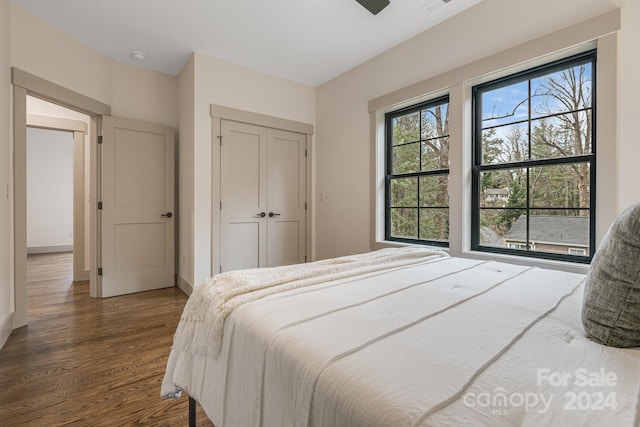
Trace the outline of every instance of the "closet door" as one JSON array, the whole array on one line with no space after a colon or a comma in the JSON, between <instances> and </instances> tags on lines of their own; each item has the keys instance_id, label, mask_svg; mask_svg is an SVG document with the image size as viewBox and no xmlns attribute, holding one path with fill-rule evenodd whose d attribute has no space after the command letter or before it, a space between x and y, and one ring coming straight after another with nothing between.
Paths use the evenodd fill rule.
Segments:
<instances>
[{"instance_id":1,"label":"closet door","mask_svg":"<svg viewBox=\"0 0 640 427\"><path fill-rule=\"evenodd\" d=\"M268 129L268 169L267 188L268 200L267 233L267 267L305 262L306 238L306 136L301 134L270 129Z\"/></svg>"},{"instance_id":2,"label":"closet door","mask_svg":"<svg viewBox=\"0 0 640 427\"><path fill-rule=\"evenodd\" d=\"M284 265L305 262L306 242L306 135L225 120L221 120L220 169L220 193L221 197L220 214L220 272L250 268Z\"/></svg>"},{"instance_id":3,"label":"closet door","mask_svg":"<svg viewBox=\"0 0 640 427\"><path fill-rule=\"evenodd\" d=\"M221 223L221 265L220 272L241 269L261 267L266 266L267 188L267 129L263 127L223 120L221 124L221 163L220 167L221 199L220 213Z\"/></svg>"}]
</instances>

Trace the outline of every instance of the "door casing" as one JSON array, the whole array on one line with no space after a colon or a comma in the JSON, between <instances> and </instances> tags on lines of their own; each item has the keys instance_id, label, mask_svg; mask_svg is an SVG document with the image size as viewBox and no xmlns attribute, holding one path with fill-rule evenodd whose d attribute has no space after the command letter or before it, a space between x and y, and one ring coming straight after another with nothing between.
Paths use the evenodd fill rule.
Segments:
<instances>
[{"instance_id":1,"label":"door casing","mask_svg":"<svg viewBox=\"0 0 640 427\"><path fill-rule=\"evenodd\" d=\"M228 120L298 133L305 134L307 142L306 180L307 186L306 192L307 196L306 239L306 252L309 256L308 261L315 260L315 254L313 242L315 240L314 211L314 201L315 189L312 184L313 170L313 160L314 146L313 142L314 126L310 124L272 116L260 114L218 105L210 104L210 112L212 119L212 165L219 165L221 160L221 152L218 138L221 134L221 120ZM220 172L219 168L213 167L215 171L212 175L212 199L211 222L212 226L211 247L211 275L219 273L221 264L220 253L220 211L218 207L221 201Z\"/></svg>"},{"instance_id":2,"label":"door casing","mask_svg":"<svg viewBox=\"0 0 640 427\"><path fill-rule=\"evenodd\" d=\"M12 68L13 100L13 205L12 213L13 233L13 257L12 261L14 282L14 306L13 329L27 325L26 232L26 131L27 125L26 100L27 94L89 115L91 119L90 134L90 191L92 195L98 194L97 167L97 152L96 148L97 132L101 115L111 115L110 106L16 68ZM92 197L90 205L90 245L91 249L90 276L90 294L93 298L99 295L96 266L99 254L97 235L97 212L94 204L95 197Z\"/></svg>"}]
</instances>

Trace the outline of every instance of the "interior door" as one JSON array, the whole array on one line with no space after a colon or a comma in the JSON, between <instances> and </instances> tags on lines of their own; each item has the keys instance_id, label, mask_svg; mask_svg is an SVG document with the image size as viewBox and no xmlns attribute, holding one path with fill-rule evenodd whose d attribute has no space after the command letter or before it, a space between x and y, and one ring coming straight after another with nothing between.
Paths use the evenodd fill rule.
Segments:
<instances>
[{"instance_id":1,"label":"interior door","mask_svg":"<svg viewBox=\"0 0 640 427\"><path fill-rule=\"evenodd\" d=\"M220 272L241 269L262 267L266 265L266 230L267 190L266 181L267 159L267 129L263 127L223 120L221 124L221 163L220 167L221 181L221 216L221 265Z\"/></svg>"},{"instance_id":2,"label":"interior door","mask_svg":"<svg viewBox=\"0 0 640 427\"><path fill-rule=\"evenodd\" d=\"M277 130L255 125L221 120L220 167L221 202L220 211L220 272L241 269L283 265L305 262L306 242L306 135Z\"/></svg>"},{"instance_id":3,"label":"interior door","mask_svg":"<svg viewBox=\"0 0 640 427\"><path fill-rule=\"evenodd\" d=\"M305 262L306 244L306 135L272 129L268 129L268 158L267 183L268 187L267 238L267 267L292 264Z\"/></svg>"},{"instance_id":4,"label":"interior door","mask_svg":"<svg viewBox=\"0 0 640 427\"><path fill-rule=\"evenodd\" d=\"M102 120L101 168L100 173L101 183L100 240L101 297L107 297L174 286L174 254L174 177L175 173L174 152L174 130L159 125L106 116Z\"/></svg>"}]
</instances>

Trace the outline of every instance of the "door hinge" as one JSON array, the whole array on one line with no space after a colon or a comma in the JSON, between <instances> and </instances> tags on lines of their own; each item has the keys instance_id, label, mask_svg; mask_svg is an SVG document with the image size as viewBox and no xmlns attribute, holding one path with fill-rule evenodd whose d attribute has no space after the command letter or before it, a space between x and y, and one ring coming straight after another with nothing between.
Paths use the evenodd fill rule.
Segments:
<instances>
[{"instance_id":1,"label":"door hinge","mask_svg":"<svg viewBox=\"0 0 640 427\"><path fill-rule=\"evenodd\" d=\"M218 135L217 137L219 140L220 147L222 144L222 140L223 136L222 135Z\"/></svg>"},{"instance_id":2,"label":"door hinge","mask_svg":"<svg viewBox=\"0 0 640 427\"><path fill-rule=\"evenodd\" d=\"M98 276L102 276L103 274L103 270L102 268L98 268Z\"/></svg>"},{"instance_id":3,"label":"door hinge","mask_svg":"<svg viewBox=\"0 0 640 427\"><path fill-rule=\"evenodd\" d=\"M103 202L101 201L99 201L97 206L98 210L102 210L103 208Z\"/></svg>"},{"instance_id":4,"label":"door hinge","mask_svg":"<svg viewBox=\"0 0 640 427\"><path fill-rule=\"evenodd\" d=\"M219 273L222 273L222 269L221 264L219 268Z\"/></svg>"},{"instance_id":5,"label":"door hinge","mask_svg":"<svg viewBox=\"0 0 640 427\"><path fill-rule=\"evenodd\" d=\"M222 202L220 201L219 205L219 209L222 210Z\"/></svg>"},{"instance_id":6,"label":"door hinge","mask_svg":"<svg viewBox=\"0 0 640 427\"><path fill-rule=\"evenodd\" d=\"M305 202L305 210L307 210L307 202Z\"/></svg>"},{"instance_id":7,"label":"door hinge","mask_svg":"<svg viewBox=\"0 0 640 427\"><path fill-rule=\"evenodd\" d=\"M101 135L99 136L98 137L98 144L102 144L103 142L103 136Z\"/></svg>"},{"instance_id":8,"label":"door hinge","mask_svg":"<svg viewBox=\"0 0 640 427\"><path fill-rule=\"evenodd\" d=\"M309 150L305 149L305 157L309 156L308 155L308 151Z\"/></svg>"},{"instance_id":9,"label":"door hinge","mask_svg":"<svg viewBox=\"0 0 640 427\"><path fill-rule=\"evenodd\" d=\"M304 260L305 264L307 261L307 255L305 255Z\"/></svg>"}]
</instances>

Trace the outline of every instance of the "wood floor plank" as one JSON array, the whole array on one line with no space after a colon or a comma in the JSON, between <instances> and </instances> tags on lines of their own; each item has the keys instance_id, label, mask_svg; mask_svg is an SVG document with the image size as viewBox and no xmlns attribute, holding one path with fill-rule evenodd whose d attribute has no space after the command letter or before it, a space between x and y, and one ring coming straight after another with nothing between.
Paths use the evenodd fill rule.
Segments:
<instances>
[{"instance_id":1,"label":"wood floor plank","mask_svg":"<svg viewBox=\"0 0 640 427\"><path fill-rule=\"evenodd\" d=\"M72 259L70 253L30 255L28 261L28 325L13 332L0 352L0 425L12 426L188 426L188 396L164 400L160 398L160 386L175 330L187 298L177 287L105 299L89 298L89 282L72 282ZM198 405L198 426L213 426Z\"/></svg>"}]
</instances>

